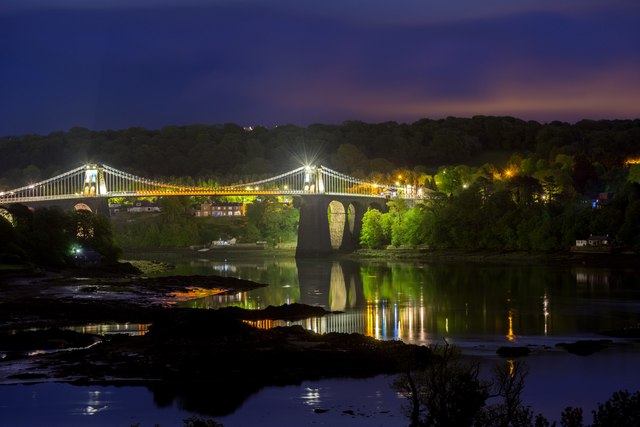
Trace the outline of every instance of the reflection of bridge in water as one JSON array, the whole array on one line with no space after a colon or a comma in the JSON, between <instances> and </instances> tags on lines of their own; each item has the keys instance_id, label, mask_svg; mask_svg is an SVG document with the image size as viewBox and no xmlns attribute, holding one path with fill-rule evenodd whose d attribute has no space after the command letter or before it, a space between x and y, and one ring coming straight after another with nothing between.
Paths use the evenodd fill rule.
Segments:
<instances>
[{"instance_id":1,"label":"reflection of bridge in water","mask_svg":"<svg viewBox=\"0 0 640 427\"><path fill-rule=\"evenodd\" d=\"M302 198L297 255L325 254L335 250L349 251L358 246L361 220L366 210L372 207L384 210L387 199L396 197L411 200L422 199L426 193L423 188L371 182L349 176L322 166L304 166L264 180L225 186L207 187L176 185L133 175L102 164L87 164L49 179L11 190L0 190L0 206L18 203L32 204L36 203L76 205L80 203L98 210L106 209L107 199L117 197L223 196L289 196Z\"/></svg>"},{"instance_id":2,"label":"reflection of bridge in water","mask_svg":"<svg viewBox=\"0 0 640 427\"><path fill-rule=\"evenodd\" d=\"M380 339L400 339L406 342L422 344L442 342L442 338L470 328L493 331L497 327L502 337L512 332L519 324L510 327L506 311L497 318L489 318L495 308L487 308L485 302L472 313L455 308L454 303L445 296L436 294L431 286L421 284L424 279L420 274L424 269L414 268L409 270L418 272L418 276L399 275L384 264L367 268L355 261L300 258L292 266L289 261L284 261L286 268L280 263L267 268L248 265L237 265L231 276L272 283L270 287L229 295L217 295L193 302L190 307L211 308L233 305L249 309L263 309L270 305L297 303L323 307L335 314L293 322L266 320L249 323L262 328L291 325L298 325L318 333L340 332L349 333L358 333ZM413 284L417 292L409 291L406 285L411 280ZM259 275L270 267L274 276ZM290 269L296 276L283 278ZM209 268L217 271L217 264Z\"/></svg>"},{"instance_id":3,"label":"reflection of bridge in water","mask_svg":"<svg viewBox=\"0 0 640 427\"><path fill-rule=\"evenodd\" d=\"M338 332L359 333L380 339L397 339L416 344L442 343L445 337L450 343L475 342L484 346L487 340L504 343L519 342L523 333L534 335L533 342L543 342L566 327L574 328L579 319L564 315L562 320L553 317L552 307L558 310L560 300L546 291L547 281L541 280L533 289L529 288L532 273L531 266L509 269L515 274L513 283L507 287L496 279L500 277L499 269L484 269L480 266L442 265L428 265L390 264L386 262L364 263L347 260L334 260L301 258L284 270L274 261L265 261L274 274L270 276L251 276L258 273L255 264L238 265L235 276L272 284L268 287L229 296L215 296L197 303L199 307L215 308L228 305L234 305L250 309L258 309L297 302L324 308L339 313L294 322L284 321L263 321L252 323L259 327L298 325L319 333Z\"/></svg>"}]
</instances>

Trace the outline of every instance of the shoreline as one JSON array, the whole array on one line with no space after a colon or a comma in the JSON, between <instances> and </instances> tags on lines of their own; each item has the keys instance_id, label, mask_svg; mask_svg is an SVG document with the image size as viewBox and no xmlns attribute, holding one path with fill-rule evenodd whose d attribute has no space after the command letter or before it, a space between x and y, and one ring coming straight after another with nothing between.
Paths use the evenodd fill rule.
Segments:
<instances>
[{"instance_id":1,"label":"shoreline","mask_svg":"<svg viewBox=\"0 0 640 427\"><path fill-rule=\"evenodd\" d=\"M361 334L315 334L298 327L285 327L259 331L242 321L248 318L257 319L282 319L282 314L267 316L266 312L231 315L233 311L186 309L163 305L162 299L173 292L191 292L194 288L214 290L226 286L227 290L239 288L230 286L233 279L214 276L175 276L150 278L88 275L80 280L59 273L54 277L39 276L37 280L24 279L20 287L37 295L13 294L14 301L0 300L0 322L2 330L36 324L46 325L106 320L121 322L147 322L152 324L149 334L139 337L112 336L99 338L100 343L90 348L39 355L28 358L0 358L1 377L4 382L10 377L15 383L56 382L115 385L133 382L165 397L188 400L198 412L206 414L211 410L206 402L200 402L198 394L215 389L219 391L221 400L231 401L228 406L214 408L213 417L233 411L251 394L265 386L291 384L322 378L354 378L396 372L403 367L396 365L399 351L410 359L420 356L425 361L429 356L429 347L386 341L379 341ZM481 252L437 252L441 262L457 262L475 257L479 263L488 258L501 260L505 254ZM313 307L290 309L295 316L319 316L323 313L307 311ZM531 262L528 253L512 253L507 256L518 262ZM274 368L265 374L252 365L256 359ZM424 260L425 252L398 248L395 253L410 253ZM251 376L251 380L241 385L234 385L238 377ZM377 251L381 258L388 259L387 251ZM559 262L566 262L564 255L557 255ZM61 336L52 336L54 342L60 342ZM87 273L86 269L77 269L74 273ZM252 282L246 282L247 286L260 286ZM8 319L16 322L7 327ZM63 338L72 343L74 338Z\"/></svg>"},{"instance_id":2,"label":"shoreline","mask_svg":"<svg viewBox=\"0 0 640 427\"><path fill-rule=\"evenodd\" d=\"M640 254L628 253L573 252L569 251L551 252L536 252L493 250L473 250L445 249L440 250L423 248L402 248L389 247L382 249L358 249L353 252L336 252L320 258L331 259L381 260L434 263L469 262L474 263L505 264L526 264L575 265L601 267L634 267L640 264ZM156 253L160 254L167 253L202 257L213 254L217 256L223 256L228 255L230 259L239 256L249 256L256 255L261 256L289 257L296 258L295 249L289 248L269 248L259 251L252 250L220 248L205 252L200 252L187 248L154 248L150 249L124 249L124 254L129 258L138 253L152 254Z\"/></svg>"},{"instance_id":3,"label":"shoreline","mask_svg":"<svg viewBox=\"0 0 640 427\"><path fill-rule=\"evenodd\" d=\"M329 314L323 308L294 304L254 311L231 307L217 310L182 308L166 304L167 296L176 301L182 292L187 300L200 290L225 293L253 289L265 285L240 279L216 276L119 277L101 276L95 271L81 278L59 272L39 275L35 278L14 278L0 289L0 380L3 385L61 382L79 385L140 385L165 398L186 400L196 412L216 416L232 413L252 394L266 386L297 384L303 381L325 378L357 378L401 372L403 362L422 367L431 357L429 348L396 341L381 341L359 334L317 334L298 326L259 329L249 325L249 321L268 319L292 320ZM148 332L142 336L86 334L58 328L107 322L148 324ZM214 389L221 403L212 407L200 397L204 389L209 396ZM245 378L240 385L236 383L239 377ZM273 369L262 369L265 363ZM88 273L85 269L73 273Z\"/></svg>"},{"instance_id":4,"label":"shoreline","mask_svg":"<svg viewBox=\"0 0 640 427\"><path fill-rule=\"evenodd\" d=\"M385 249L360 249L351 254L345 254L344 257L365 260L374 259L385 259L399 261L444 262L442 263L457 262L488 263L493 264L520 264L531 263L557 265L561 264L604 267L627 266L637 266L640 259L640 254L614 253L580 253L570 252L534 253L521 251L477 250L435 250L420 248L387 248Z\"/></svg>"}]
</instances>

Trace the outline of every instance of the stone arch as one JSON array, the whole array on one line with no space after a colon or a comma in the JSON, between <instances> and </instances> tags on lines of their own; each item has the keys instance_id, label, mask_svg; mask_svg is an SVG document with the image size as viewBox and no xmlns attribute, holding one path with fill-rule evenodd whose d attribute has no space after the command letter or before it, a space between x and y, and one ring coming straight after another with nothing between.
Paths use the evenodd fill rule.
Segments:
<instances>
[{"instance_id":1,"label":"stone arch","mask_svg":"<svg viewBox=\"0 0 640 427\"><path fill-rule=\"evenodd\" d=\"M348 229L350 234L353 235L355 230L356 224L356 207L353 202L351 203L350 203L347 209L347 219L346 217Z\"/></svg>"},{"instance_id":2,"label":"stone arch","mask_svg":"<svg viewBox=\"0 0 640 427\"><path fill-rule=\"evenodd\" d=\"M339 249L342 243L345 230L346 220L346 213L344 204L336 200L332 200L329 204L327 209L330 240L331 247L335 250Z\"/></svg>"},{"instance_id":3,"label":"stone arch","mask_svg":"<svg viewBox=\"0 0 640 427\"><path fill-rule=\"evenodd\" d=\"M84 203L78 203L74 205L74 209L77 211L84 210L91 212L93 212L91 208L86 204Z\"/></svg>"}]
</instances>

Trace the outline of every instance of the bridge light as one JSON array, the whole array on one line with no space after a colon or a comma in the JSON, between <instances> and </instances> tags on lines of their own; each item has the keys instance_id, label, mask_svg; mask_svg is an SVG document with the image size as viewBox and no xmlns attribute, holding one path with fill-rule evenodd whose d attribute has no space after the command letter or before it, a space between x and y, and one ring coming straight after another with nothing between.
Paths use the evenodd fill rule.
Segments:
<instances>
[{"instance_id":1,"label":"bridge light","mask_svg":"<svg viewBox=\"0 0 640 427\"><path fill-rule=\"evenodd\" d=\"M284 190L288 190L288 185L284 185Z\"/></svg>"}]
</instances>

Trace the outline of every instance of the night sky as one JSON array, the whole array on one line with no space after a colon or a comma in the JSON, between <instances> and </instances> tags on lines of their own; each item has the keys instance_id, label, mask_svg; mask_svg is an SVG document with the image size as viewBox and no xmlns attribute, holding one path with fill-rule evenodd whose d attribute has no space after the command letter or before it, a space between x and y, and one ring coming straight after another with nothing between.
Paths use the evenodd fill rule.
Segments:
<instances>
[{"instance_id":1,"label":"night sky","mask_svg":"<svg viewBox=\"0 0 640 427\"><path fill-rule=\"evenodd\" d=\"M272 126L281 124L340 123L347 120L411 122L424 117L508 115L537 121L628 118L640 118L640 0L408 0L404 1L360 0L4 0L0 6L0 135L49 132L79 126L95 129L117 129L135 126L158 128L168 125L233 122L244 126L255 125Z\"/></svg>"}]
</instances>

